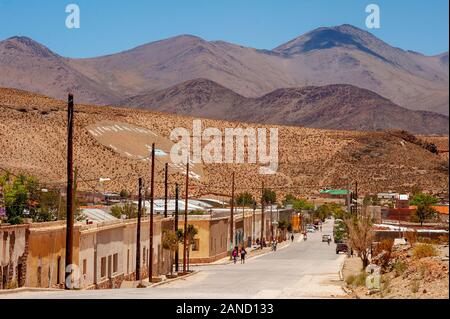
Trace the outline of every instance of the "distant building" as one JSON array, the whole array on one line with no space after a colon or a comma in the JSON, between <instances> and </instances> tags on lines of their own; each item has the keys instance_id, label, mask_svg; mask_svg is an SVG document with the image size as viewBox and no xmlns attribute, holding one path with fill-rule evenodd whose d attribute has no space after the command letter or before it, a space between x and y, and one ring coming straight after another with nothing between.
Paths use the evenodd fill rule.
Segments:
<instances>
[{"instance_id":1,"label":"distant building","mask_svg":"<svg viewBox=\"0 0 450 319\"><path fill-rule=\"evenodd\" d=\"M409 208L410 201L409 199L409 195L405 194L400 194L396 196L395 201L395 208L400 209Z\"/></svg>"},{"instance_id":2,"label":"distant building","mask_svg":"<svg viewBox=\"0 0 450 319\"><path fill-rule=\"evenodd\" d=\"M386 192L382 192L377 194L378 199L390 200L394 200L399 194L398 193Z\"/></svg>"},{"instance_id":3,"label":"distant building","mask_svg":"<svg viewBox=\"0 0 450 319\"><path fill-rule=\"evenodd\" d=\"M348 190L342 189L326 189L320 191L320 197L325 198L334 198L345 199L348 195Z\"/></svg>"}]
</instances>

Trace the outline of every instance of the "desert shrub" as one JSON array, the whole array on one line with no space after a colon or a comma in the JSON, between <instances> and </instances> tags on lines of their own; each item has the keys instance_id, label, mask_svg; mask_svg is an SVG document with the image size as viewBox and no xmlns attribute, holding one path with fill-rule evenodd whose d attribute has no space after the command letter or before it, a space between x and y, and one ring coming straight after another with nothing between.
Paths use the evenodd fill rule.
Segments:
<instances>
[{"instance_id":1,"label":"desert shrub","mask_svg":"<svg viewBox=\"0 0 450 319\"><path fill-rule=\"evenodd\" d=\"M411 286L411 290L413 293L417 293L419 291L420 285L419 280L416 279L412 281Z\"/></svg>"},{"instance_id":2,"label":"desert shrub","mask_svg":"<svg viewBox=\"0 0 450 319\"><path fill-rule=\"evenodd\" d=\"M387 276L382 276L381 284L382 282L381 288L382 292L390 293L391 291L391 286L390 288L391 282L391 281L389 277Z\"/></svg>"},{"instance_id":3,"label":"desert shrub","mask_svg":"<svg viewBox=\"0 0 450 319\"><path fill-rule=\"evenodd\" d=\"M417 231L409 231L405 233L405 237L408 243L412 245L417 242L418 238L418 236Z\"/></svg>"},{"instance_id":4,"label":"desert shrub","mask_svg":"<svg viewBox=\"0 0 450 319\"><path fill-rule=\"evenodd\" d=\"M447 235L441 235L443 236L439 236L438 240L439 244L448 244L449 242L449 236Z\"/></svg>"},{"instance_id":5,"label":"desert shrub","mask_svg":"<svg viewBox=\"0 0 450 319\"><path fill-rule=\"evenodd\" d=\"M392 239L383 239L375 248L374 256L375 254L375 256L385 251L389 254L393 251L392 250L394 242Z\"/></svg>"},{"instance_id":6,"label":"desert shrub","mask_svg":"<svg viewBox=\"0 0 450 319\"><path fill-rule=\"evenodd\" d=\"M367 275L365 271L360 272L355 278L354 282L353 283L354 285L359 287L360 286L365 286L366 282Z\"/></svg>"},{"instance_id":7,"label":"desert shrub","mask_svg":"<svg viewBox=\"0 0 450 319\"><path fill-rule=\"evenodd\" d=\"M355 280L355 276L354 275L350 275L346 277L345 280L346 284L350 286L351 285L352 285Z\"/></svg>"},{"instance_id":8,"label":"desert shrub","mask_svg":"<svg viewBox=\"0 0 450 319\"><path fill-rule=\"evenodd\" d=\"M431 238L427 237L418 237L417 242L427 244L432 244L433 242L433 240Z\"/></svg>"},{"instance_id":9,"label":"desert shrub","mask_svg":"<svg viewBox=\"0 0 450 319\"><path fill-rule=\"evenodd\" d=\"M397 277L403 275L404 272L406 271L407 267L406 263L405 263L401 261L397 260L395 263L393 269L394 267L395 276Z\"/></svg>"},{"instance_id":10,"label":"desert shrub","mask_svg":"<svg viewBox=\"0 0 450 319\"><path fill-rule=\"evenodd\" d=\"M436 256L437 254L436 248L433 245L429 244L418 244L414 247L413 252L413 256L417 258L422 258Z\"/></svg>"},{"instance_id":11,"label":"desert shrub","mask_svg":"<svg viewBox=\"0 0 450 319\"><path fill-rule=\"evenodd\" d=\"M18 283L16 279L14 278L13 280L7 283L6 288L7 289L14 289L18 288Z\"/></svg>"}]
</instances>

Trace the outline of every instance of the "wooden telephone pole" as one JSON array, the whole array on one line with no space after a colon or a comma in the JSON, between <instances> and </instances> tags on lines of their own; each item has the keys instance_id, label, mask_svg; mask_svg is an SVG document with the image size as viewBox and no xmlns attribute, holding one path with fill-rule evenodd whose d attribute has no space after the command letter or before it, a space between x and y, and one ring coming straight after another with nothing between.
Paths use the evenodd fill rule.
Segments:
<instances>
[{"instance_id":1,"label":"wooden telephone pole","mask_svg":"<svg viewBox=\"0 0 450 319\"><path fill-rule=\"evenodd\" d=\"M261 244L261 249L263 248L263 244L262 243L264 237L264 230L265 218L264 211L265 207L264 190L264 181L262 182L261 207L261 236L260 240Z\"/></svg>"},{"instance_id":2,"label":"wooden telephone pole","mask_svg":"<svg viewBox=\"0 0 450 319\"><path fill-rule=\"evenodd\" d=\"M136 263L135 278L138 282L141 278L141 273L140 262L141 258L140 251L141 226L142 208L142 178L139 178L138 185L138 211L137 222L136 243Z\"/></svg>"},{"instance_id":3,"label":"wooden telephone pole","mask_svg":"<svg viewBox=\"0 0 450 319\"><path fill-rule=\"evenodd\" d=\"M150 226L149 249L149 282L152 283L153 265L153 230L154 196L154 181L155 159L155 143L152 144L151 159L151 169L150 192Z\"/></svg>"},{"instance_id":4,"label":"wooden telephone pole","mask_svg":"<svg viewBox=\"0 0 450 319\"><path fill-rule=\"evenodd\" d=\"M165 163L165 176L164 183L165 187L164 196L164 217L167 218L168 214L168 163Z\"/></svg>"},{"instance_id":5,"label":"wooden telephone pole","mask_svg":"<svg viewBox=\"0 0 450 319\"><path fill-rule=\"evenodd\" d=\"M179 194L179 187L178 183L176 183L175 190L175 212L174 229L176 234L178 230L178 216L179 210L178 206ZM178 244L175 253L175 270L178 274L179 268L179 253Z\"/></svg>"},{"instance_id":6,"label":"wooden telephone pole","mask_svg":"<svg viewBox=\"0 0 450 319\"><path fill-rule=\"evenodd\" d=\"M68 120L67 125L68 129L67 142L67 200L66 215L66 240L65 263L65 289L72 289L72 278L73 256L73 236L74 214L74 199L73 184L74 180L73 165L73 115L74 103L73 94L68 94Z\"/></svg>"},{"instance_id":7,"label":"wooden telephone pole","mask_svg":"<svg viewBox=\"0 0 450 319\"><path fill-rule=\"evenodd\" d=\"M187 243L187 232L188 226L187 228L188 218L188 202L189 182L189 157L187 158L186 171L186 183L185 188L186 186L185 193L185 206L184 227L184 233L183 254L183 273L187 273L187 267L186 269L187 263L187 248L188 250Z\"/></svg>"},{"instance_id":8,"label":"wooden telephone pole","mask_svg":"<svg viewBox=\"0 0 450 319\"><path fill-rule=\"evenodd\" d=\"M230 222L230 258L232 258L232 254L234 247L234 202L235 182L235 173L233 170L232 177L232 184L231 193Z\"/></svg>"}]
</instances>

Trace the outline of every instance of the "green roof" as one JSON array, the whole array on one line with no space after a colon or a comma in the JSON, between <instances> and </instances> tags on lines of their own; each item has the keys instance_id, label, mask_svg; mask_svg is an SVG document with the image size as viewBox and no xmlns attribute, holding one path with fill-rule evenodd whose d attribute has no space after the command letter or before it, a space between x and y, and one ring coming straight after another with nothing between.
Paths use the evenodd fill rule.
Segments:
<instances>
[{"instance_id":1,"label":"green roof","mask_svg":"<svg viewBox=\"0 0 450 319\"><path fill-rule=\"evenodd\" d=\"M348 194L348 190L342 189L337 189L335 190L331 189L327 190L329 189L325 190L321 190L320 193L321 194L338 195L346 195Z\"/></svg>"}]
</instances>

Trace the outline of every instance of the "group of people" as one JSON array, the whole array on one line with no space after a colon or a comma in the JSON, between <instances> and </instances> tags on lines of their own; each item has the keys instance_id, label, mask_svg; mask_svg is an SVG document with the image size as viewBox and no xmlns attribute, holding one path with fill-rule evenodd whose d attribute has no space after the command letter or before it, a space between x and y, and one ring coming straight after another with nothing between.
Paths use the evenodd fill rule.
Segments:
<instances>
[{"instance_id":1,"label":"group of people","mask_svg":"<svg viewBox=\"0 0 450 319\"><path fill-rule=\"evenodd\" d=\"M243 246L240 250L238 246L235 246L235 247L232 252L232 256L234 264L238 263L237 262L238 257L240 256L241 264L243 264L245 263L245 259L247 252Z\"/></svg>"}]
</instances>

